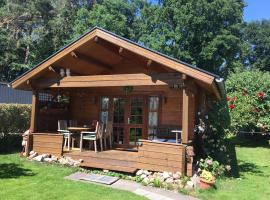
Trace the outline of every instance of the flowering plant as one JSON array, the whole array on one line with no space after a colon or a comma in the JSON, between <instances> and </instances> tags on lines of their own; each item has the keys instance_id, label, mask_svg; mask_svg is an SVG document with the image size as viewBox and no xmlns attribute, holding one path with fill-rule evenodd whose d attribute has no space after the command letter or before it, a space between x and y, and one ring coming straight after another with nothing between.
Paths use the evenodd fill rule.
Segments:
<instances>
[{"instance_id":1,"label":"flowering plant","mask_svg":"<svg viewBox=\"0 0 270 200\"><path fill-rule=\"evenodd\" d=\"M227 104L229 109L230 115L230 121L231 123L230 128L232 132L245 131L249 132L253 131L258 132L266 132L270 130L270 117L269 113L270 107L270 91L269 87L270 83L270 72L262 72L254 70L247 70L242 72L237 72L230 75L226 82L227 98Z\"/></svg>"},{"instance_id":2,"label":"flowering plant","mask_svg":"<svg viewBox=\"0 0 270 200\"><path fill-rule=\"evenodd\" d=\"M211 172L205 170L204 169L200 175L200 178L202 178L204 182L209 183L214 183L215 182L215 178Z\"/></svg>"},{"instance_id":3,"label":"flowering plant","mask_svg":"<svg viewBox=\"0 0 270 200\"><path fill-rule=\"evenodd\" d=\"M224 172L224 166L219 163L219 162L214 160L209 156L205 159L200 159L200 161L198 163L199 168L198 172L201 173L204 171L207 171L213 174L213 176L219 176L223 174Z\"/></svg>"}]
</instances>

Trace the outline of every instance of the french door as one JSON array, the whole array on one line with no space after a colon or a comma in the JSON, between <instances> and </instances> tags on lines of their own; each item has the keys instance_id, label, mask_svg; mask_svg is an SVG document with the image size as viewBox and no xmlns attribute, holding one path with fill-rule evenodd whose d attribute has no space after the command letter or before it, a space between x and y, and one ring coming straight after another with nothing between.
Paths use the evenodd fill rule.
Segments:
<instances>
[{"instance_id":1,"label":"french door","mask_svg":"<svg viewBox=\"0 0 270 200\"><path fill-rule=\"evenodd\" d=\"M147 101L146 97L133 96L131 97L114 97L113 100L113 137L114 145L120 147L127 148L131 148L136 147L139 139L145 138L146 126Z\"/></svg>"}]
</instances>

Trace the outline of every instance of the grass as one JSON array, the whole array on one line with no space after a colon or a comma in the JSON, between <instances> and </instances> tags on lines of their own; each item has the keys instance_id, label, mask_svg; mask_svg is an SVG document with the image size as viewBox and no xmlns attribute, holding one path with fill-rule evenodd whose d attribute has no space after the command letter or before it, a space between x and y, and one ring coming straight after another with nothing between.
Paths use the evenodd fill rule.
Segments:
<instances>
[{"instance_id":1,"label":"grass","mask_svg":"<svg viewBox=\"0 0 270 200\"><path fill-rule=\"evenodd\" d=\"M82 200L86 199L97 200L116 200L120 199L137 200L145 200L145 198L134 194L130 192L113 189L106 187L93 184L88 184L64 179L64 177L75 171L75 169L53 165L44 164L27 161L25 159L19 158L18 154L8 154L4 155L0 155L0 200L19 200L23 199L36 200L34 199L43 200L53 199L56 200L60 199L71 200L75 200L79 199Z\"/></svg>"},{"instance_id":2,"label":"grass","mask_svg":"<svg viewBox=\"0 0 270 200\"><path fill-rule=\"evenodd\" d=\"M199 190L195 191L195 195L202 199L213 200L228 200L226 199L235 200L268 200L270 196L270 146L265 142L243 139L239 140L234 138L231 143L235 152L231 152L235 155L236 161L236 165L232 167L233 173L233 177L228 178L224 178L218 181L216 185L216 188L205 191Z\"/></svg>"}]
</instances>

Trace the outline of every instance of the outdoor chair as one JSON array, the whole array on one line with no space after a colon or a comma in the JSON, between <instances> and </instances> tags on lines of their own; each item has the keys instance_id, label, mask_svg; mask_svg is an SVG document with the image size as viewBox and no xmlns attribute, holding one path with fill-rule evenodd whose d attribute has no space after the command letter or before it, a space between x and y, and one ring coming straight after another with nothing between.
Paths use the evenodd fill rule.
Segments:
<instances>
[{"instance_id":1,"label":"outdoor chair","mask_svg":"<svg viewBox=\"0 0 270 200\"><path fill-rule=\"evenodd\" d=\"M107 148L107 139L109 142L110 148L112 148L112 139L113 125L112 121L108 121L104 132L103 133L103 138L102 138L104 141L104 146L106 150Z\"/></svg>"},{"instance_id":2,"label":"outdoor chair","mask_svg":"<svg viewBox=\"0 0 270 200\"><path fill-rule=\"evenodd\" d=\"M70 150L70 133L68 129L68 127L67 120L58 120L58 133L60 133L64 135L64 147L68 146L68 150Z\"/></svg>"},{"instance_id":3,"label":"outdoor chair","mask_svg":"<svg viewBox=\"0 0 270 200\"><path fill-rule=\"evenodd\" d=\"M76 127L78 125L77 120L69 120L69 127ZM70 139L71 137L72 149L74 148L75 141L75 138L71 136L74 134L69 131L70 134L69 135Z\"/></svg>"},{"instance_id":4,"label":"outdoor chair","mask_svg":"<svg viewBox=\"0 0 270 200\"><path fill-rule=\"evenodd\" d=\"M82 151L83 144L83 140L88 140L90 143L90 145L92 140L94 143L94 148L96 153L97 151L97 140L100 140L100 147L102 152L103 150L103 144L102 137L104 128L104 124L100 122L96 122L96 126L94 131L85 131L81 132L80 143L80 151Z\"/></svg>"}]
</instances>

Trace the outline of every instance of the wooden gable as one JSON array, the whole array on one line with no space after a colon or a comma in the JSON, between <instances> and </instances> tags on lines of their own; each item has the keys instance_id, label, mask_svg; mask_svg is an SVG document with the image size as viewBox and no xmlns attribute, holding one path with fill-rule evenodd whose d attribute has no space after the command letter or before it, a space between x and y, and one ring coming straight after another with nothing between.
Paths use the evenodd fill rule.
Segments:
<instances>
[{"instance_id":1,"label":"wooden gable","mask_svg":"<svg viewBox=\"0 0 270 200\"><path fill-rule=\"evenodd\" d=\"M60 68L70 68L73 77L74 76L113 75L114 74L141 74L164 73L178 73L191 78L199 85L215 95L218 98L220 98L220 93L217 88L215 81L215 76L209 73L159 53L146 48L102 29L98 28L94 28L77 40L68 45L14 81L10 84L13 88L27 90L33 90L31 89L37 85L35 84L41 82L43 83L49 80L62 80L59 74Z\"/></svg>"}]
</instances>

